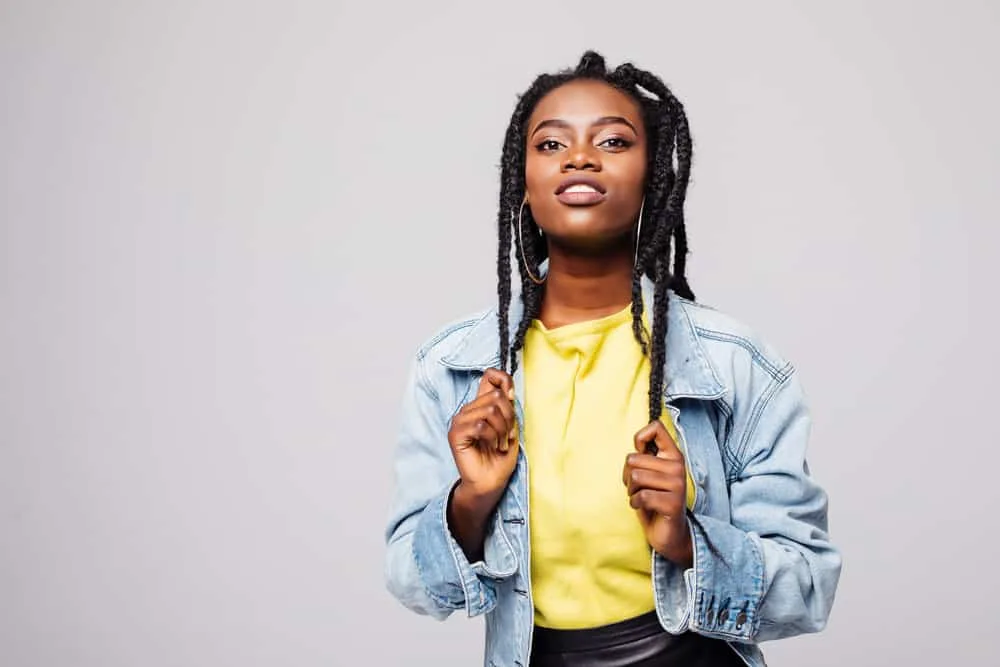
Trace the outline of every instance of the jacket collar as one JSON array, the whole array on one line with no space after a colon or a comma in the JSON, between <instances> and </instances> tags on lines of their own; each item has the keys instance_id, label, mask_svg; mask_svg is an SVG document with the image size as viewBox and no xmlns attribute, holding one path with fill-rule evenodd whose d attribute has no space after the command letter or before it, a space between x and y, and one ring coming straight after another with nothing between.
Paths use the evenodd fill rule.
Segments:
<instances>
[{"instance_id":1,"label":"jacket collar","mask_svg":"<svg viewBox=\"0 0 1000 667\"><path fill-rule=\"evenodd\" d=\"M669 292L668 325L666 352L666 385L664 393L667 400L683 397L710 400L724 396L725 388L701 343L684 301L673 292ZM456 347L441 359L441 363L454 370L479 371L499 365L499 337L496 306L487 312L463 333ZM512 294L509 315L511 340L524 311L519 293ZM647 313L654 297L653 282L644 276L642 280L643 301Z\"/></svg>"}]
</instances>

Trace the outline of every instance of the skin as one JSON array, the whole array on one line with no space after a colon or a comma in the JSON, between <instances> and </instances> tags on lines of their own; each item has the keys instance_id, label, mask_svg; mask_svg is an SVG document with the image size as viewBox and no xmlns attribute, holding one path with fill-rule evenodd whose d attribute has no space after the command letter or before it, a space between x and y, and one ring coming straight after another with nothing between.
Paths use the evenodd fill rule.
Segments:
<instances>
[{"instance_id":1,"label":"skin","mask_svg":"<svg viewBox=\"0 0 1000 667\"><path fill-rule=\"evenodd\" d=\"M602 81L578 80L553 90L540 100L528 121L525 173L527 205L548 243L549 263L540 318L549 329L615 314L630 305L635 231L646 180L647 140L641 109L629 96ZM513 408L513 380L500 369L489 369L482 377L477 398L462 408L453 420L448 439L461 479L449 502L448 519L453 535L471 561L481 560L487 523L502 495L516 465L518 444ZM639 430L633 439L636 450L625 459L621 478L651 547L670 561L687 568L693 557L685 505L686 479L684 458L662 423L657 419ZM606 198L594 205L569 205L557 199L556 190L567 177L583 175L595 179L605 190ZM650 441L656 443L656 454L646 453Z\"/></svg>"}]
</instances>

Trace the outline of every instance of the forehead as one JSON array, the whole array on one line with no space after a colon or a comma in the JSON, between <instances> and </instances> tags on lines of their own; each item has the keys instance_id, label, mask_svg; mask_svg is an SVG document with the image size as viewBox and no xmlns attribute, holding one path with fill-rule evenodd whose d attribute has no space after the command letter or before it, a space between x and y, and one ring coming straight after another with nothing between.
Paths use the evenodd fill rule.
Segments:
<instances>
[{"instance_id":1,"label":"forehead","mask_svg":"<svg viewBox=\"0 0 1000 667\"><path fill-rule=\"evenodd\" d=\"M643 120L641 110L637 102L625 93L611 85L602 81L583 79L564 84L546 94L537 104L528 122L529 128L541 121L552 118L558 118L572 122L588 123L594 119L609 116L622 116L640 128Z\"/></svg>"}]
</instances>

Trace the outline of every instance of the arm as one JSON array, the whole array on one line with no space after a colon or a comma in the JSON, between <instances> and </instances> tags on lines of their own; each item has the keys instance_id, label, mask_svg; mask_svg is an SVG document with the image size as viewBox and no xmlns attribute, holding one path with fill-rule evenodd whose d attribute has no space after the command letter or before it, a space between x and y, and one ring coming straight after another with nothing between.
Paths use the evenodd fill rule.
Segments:
<instances>
[{"instance_id":1,"label":"arm","mask_svg":"<svg viewBox=\"0 0 1000 667\"><path fill-rule=\"evenodd\" d=\"M449 447L447 410L424 371L422 359L417 359L412 369L404 398L401 425L393 457L394 487L389 520L386 530L385 580L389 592L408 609L442 620L463 607L472 616L488 611L495 605L496 597L492 579L510 575L516 568L516 557L509 542L503 534L500 520L495 508L472 507L464 502L458 472ZM461 535L473 558L472 563L452 533ZM453 492L458 493L459 504L452 503Z\"/></svg>"},{"instance_id":2,"label":"arm","mask_svg":"<svg viewBox=\"0 0 1000 667\"><path fill-rule=\"evenodd\" d=\"M670 632L691 631L733 641L757 642L819 631L826 626L841 571L841 557L827 536L827 494L810 478L805 457L810 421L800 384L788 366L758 394L746 414L734 420L736 427L729 440L742 444L736 449L743 466L730 488L731 523L696 514L687 515L694 552L693 566L684 570L658 555L654 557L654 584L662 619Z\"/></svg>"},{"instance_id":3,"label":"arm","mask_svg":"<svg viewBox=\"0 0 1000 667\"><path fill-rule=\"evenodd\" d=\"M484 547L489 521L494 512L499 501L498 495L485 498L477 496L469 490L467 486L459 482L455 487L446 511L446 517L452 534L469 561L481 561L485 558Z\"/></svg>"}]
</instances>

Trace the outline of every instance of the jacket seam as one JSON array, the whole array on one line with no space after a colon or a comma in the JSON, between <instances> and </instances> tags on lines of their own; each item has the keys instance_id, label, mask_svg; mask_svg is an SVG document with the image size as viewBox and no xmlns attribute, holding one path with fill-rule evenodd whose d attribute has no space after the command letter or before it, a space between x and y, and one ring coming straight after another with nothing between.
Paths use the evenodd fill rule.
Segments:
<instances>
[{"instance_id":1,"label":"jacket seam","mask_svg":"<svg viewBox=\"0 0 1000 667\"><path fill-rule=\"evenodd\" d=\"M698 357L708 371L719 388L724 389L725 385L721 380L717 371L715 364L697 336L692 336L692 350ZM698 334L702 329L696 325L689 310L688 305L694 303L681 299L679 311L680 310L687 325L693 333Z\"/></svg>"},{"instance_id":2,"label":"jacket seam","mask_svg":"<svg viewBox=\"0 0 1000 667\"><path fill-rule=\"evenodd\" d=\"M417 354L418 358L422 359L429 355L432 350L446 338L465 329L471 328L477 324L479 320L470 318L445 327L437 333L420 347Z\"/></svg>"},{"instance_id":3,"label":"jacket seam","mask_svg":"<svg viewBox=\"0 0 1000 667\"><path fill-rule=\"evenodd\" d=\"M755 575L753 583L754 584L753 607L754 611L747 632L747 639L754 640L759 632L761 619L760 610L762 606L764 593L764 584L763 580L766 575L766 564L764 558L764 553L759 542L760 537L749 536L749 540L755 556L756 562L759 563L761 575L758 579Z\"/></svg>"},{"instance_id":4,"label":"jacket seam","mask_svg":"<svg viewBox=\"0 0 1000 667\"><path fill-rule=\"evenodd\" d=\"M746 455L750 443L755 434L761 418L773 398L781 387L783 387L795 370L790 363L783 367L757 399L751 412L748 423L737 449L738 471L733 471L733 481L742 475L747 464Z\"/></svg>"},{"instance_id":5,"label":"jacket seam","mask_svg":"<svg viewBox=\"0 0 1000 667\"><path fill-rule=\"evenodd\" d=\"M731 445L732 435L733 407L724 399L719 399L716 403L724 419L723 429L725 438L721 441L717 440L719 442L720 452L723 459L724 470L728 467L727 479L732 479L732 471L739 467L739 461Z\"/></svg>"},{"instance_id":6,"label":"jacket seam","mask_svg":"<svg viewBox=\"0 0 1000 667\"><path fill-rule=\"evenodd\" d=\"M769 359L761 352L759 348L746 338L733 334L729 334L694 325L695 329L698 334L707 338L721 342L726 342L738 345L748 352L753 360L760 366L766 370L772 377L776 378L780 376L781 370Z\"/></svg>"},{"instance_id":7,"label":"jacket seam","mask_svg":"<svg viewBox=\"0 0 1000 667\"><path fill-rule=\"evenodd\" d=\"M436 389L427 376L423 358L418 357L417 366L417 382L418 388L423 390L432 398L435 403L439 403L440 397Z\"/></svg>"},{"instance_id":8,"label":"jacket seam","mask_svg":"<svg viewBox=\"0 0 1000 667\"><path fill-rule=\"evenodd\" d=\"M465 348L469 343L469 335L467 335L458 342L453 349L440 357L438 361L446 367L458 370L473 370L482 368L482 364L467 365L455 362L453 359L456 355L460 355ZM495 309L491 308L482 313L467 319L446 329L443 333L438 335L435 339L435 344L439 343L445 336L459 331L463 329L473 329L483 323L491 314L495 314Z\"/></svg>"}]
</instances>

